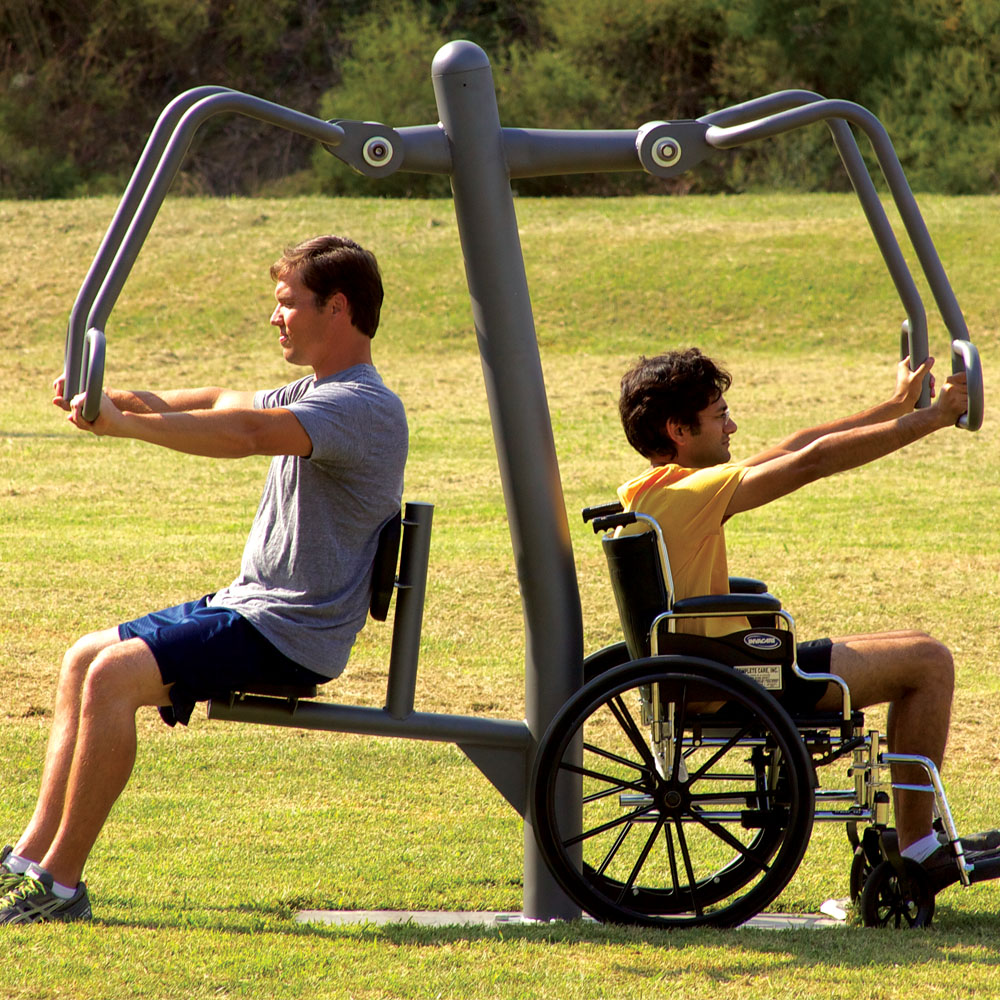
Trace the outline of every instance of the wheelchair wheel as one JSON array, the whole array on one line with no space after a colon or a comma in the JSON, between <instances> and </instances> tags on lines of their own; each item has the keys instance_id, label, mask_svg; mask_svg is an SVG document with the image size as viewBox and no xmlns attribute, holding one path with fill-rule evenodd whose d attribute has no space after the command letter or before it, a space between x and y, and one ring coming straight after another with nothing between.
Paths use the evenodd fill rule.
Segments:
<instances>
[{"instance_id":1,"label":"wheelchair wheel","mask_svg":"<svg viewBox=\"0 0 1000 1000\"><path fill-rule=\"evenodd\" d=\"M702 887L702 895L706 905L725 899L746 882L744 867L748 862L741 856L734 859L724 872L720 872L707 884ZM620 641L589 654L584 660L584 684L588 683L612 669L630 661L630 655L626 642ZM760 828L746 845L752 857L771 857L776 850L782 834L780 829L769 825ZM656 913L670 905L670 901L661 893L633 893L632 906L647 905ZM597 881L603 879L607 892L621 891L622 885L615 886L613 879L598 875L585 861L583 868L586 878ZM751 872L755 865L751 862Z\"/></svg>"},{"instance_id":2,"label":"wheelchair wheel","mask_svg":"<svg viewBox=\"0 0 1000 1000\"><path fill-rule=\"evenodd\" d=\"M901 875L890 861L884 861L876 866L866 880L860 899L860 909L863 922L866 927L928 927L932 921L935 903L935 895L926 874L919 864L909 859L903 859L905 873Z\"/></svg>"},{"instance_id":3,"label":"wheelchair wheel","mask_svg":"<svg viewBox=\"0 0 1000 1000\"><path fill-rule=\"evenodd\" d=\"M634 661L597 676L560 710L540 744L532 778L532 817L540 849L555 878L571 898L596 918L609 922L651 925L736 925L752 917L776 898L797 869L806 848L813 817L813 770L807 751L788 715L763 688L729 667L695 657L667 656ZM569 794L579 798L584 818L580 834L557 806Z\"/></svg>"},{"instance_id":4,"label":"wheelchair wheel","mask_svg":"<svg viewBox=\"0 0 1000 1000\"><path fill-rule=\"evenodd\" d=\"M631 658L627 645L623 640L619 642L606 646L588 655L583 661L583 677L585 685L609 670L629 662Z\"/></svg>"},{"instance_id":5,"label":"wheelchair wheel","mask_svg":"<svg viewBox=\"0 0 1000 1000\"><path fill-rule=\"evenodd\" d=\"M863 850L859 847L854 853L850 870L849 883L850 898L852 903L858 904L866 883L872 871L870 864Z\"/></svg>"}]
</instances>

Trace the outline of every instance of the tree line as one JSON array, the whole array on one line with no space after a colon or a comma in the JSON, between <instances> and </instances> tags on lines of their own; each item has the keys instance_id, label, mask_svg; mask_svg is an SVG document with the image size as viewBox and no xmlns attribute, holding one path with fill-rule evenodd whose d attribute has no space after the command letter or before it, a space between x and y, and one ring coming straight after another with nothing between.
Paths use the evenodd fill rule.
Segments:
<instances>
[{"instance_id":1,"label":"tree line","mask_svg":"<svg viewBox=\"0 0 1000 1000\"><path fill-rule=\"evenodd\" d=\"M648 121L690 118L776 90L797 88L863 104L884 122L914 189L958 194L996 192L1000 186L1000 5L994 0L490 0L47 0L0 0L0 198L51 198L120 192L160 111L173 97L194 86L218 83L322 117L377 120L396 127L437 121L430 79L432 55L449 39L468 38L483 46L492 61L502 122L523 127L632 128ZM434 195L448 193L447 179L399 174L379 183L358 177L314 143L240 116L221 116L201 128L174 187L181 192L217 194L338 193ZM670 183L640 174L588 175L515 181L521 194L627 194L649 190L733 192L758 189L841 190L849 186L825 127L817 125L714 159Z\"/></svg>"}]
</instances>

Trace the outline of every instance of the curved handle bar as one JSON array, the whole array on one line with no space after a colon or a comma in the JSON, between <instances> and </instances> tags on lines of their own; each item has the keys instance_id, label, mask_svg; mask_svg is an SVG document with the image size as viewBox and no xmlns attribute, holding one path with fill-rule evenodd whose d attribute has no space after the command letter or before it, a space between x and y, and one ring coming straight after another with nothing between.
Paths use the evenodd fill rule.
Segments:
<instances>
[{"instance_id":1,"label":"curved handle bar","mask_svg":"<svg viewBox=\"0 0 1000 1000\"><path fill-rule=\"evenodd\" d=\"M900 360L910 359L909 367L912 372L927 359L929 353L926 332L926 324L917 329L912 328L909 320L904 320L901 327L900 344ZM929 406L931 402L931 388L929 379L925 379L916 406L921 409Z\"/></svg>"},{"instance_id":2,"label":"curved handle bar","mask_svg":"<svg viewBox=\"0 0 1000 1000\"><path fill-rule=\"evenodd\" d=\"M81 383L82 390L85 394L85 400L81 411L83 418L89 422L93 421L99 416L105 366L106 342L103 332L95 328L89 328L86 334Z\"/></svg>"},{"instance_id":3,"label":"curved handle bar","mask_svg":"<svg viewBox=\"0 0 1000 1000\"><path fill-rule=\"evenodd\" d=\"M139 207L142 198L169 139L183 114L193 105L205 97L229 90L219 86L205 86L188 91L173 100L160 115L138 161L110 225L101 243L74 302L68 322L65 352L66 395L69 399L85 389L82 377L88 316L94 301Z\"/></svg>"},{"instance_id":4,"label":"curved handle bar","mask_svg":"<svg viewBox=\"0 0 1000 1000\"><path fill-rule=\"evenodd\" d=\"M984 412L983 375L979 353L974 344L967 340L955 339L952 343L953 372L964 371L967 377L968 397L968 411L956 422L956 426L971 431L976 431L981 428Z\"/></svg>"}]
</instances>

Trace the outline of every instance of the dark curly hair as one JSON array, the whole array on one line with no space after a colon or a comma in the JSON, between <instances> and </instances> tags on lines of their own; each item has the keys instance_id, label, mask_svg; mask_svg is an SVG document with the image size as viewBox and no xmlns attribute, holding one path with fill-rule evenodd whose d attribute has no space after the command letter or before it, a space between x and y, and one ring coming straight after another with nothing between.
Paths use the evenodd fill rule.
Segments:
<instances>
[{"instance_id":1,"label":"dark curly hair","mask_svg":"<svg viewBox=\"0 0 1000 1000\"><path fill-rule=\"evenodd\" d=\"M675 444L667 431L667 419L673 419L694 430L699 426L698 414L728 390L732 381L731 375L696 348L681 351L673 351L650 358L643 357L622 377L619 411L626 437L630 444L647 459L675 457Z\"/></svg>"}]
</instances>

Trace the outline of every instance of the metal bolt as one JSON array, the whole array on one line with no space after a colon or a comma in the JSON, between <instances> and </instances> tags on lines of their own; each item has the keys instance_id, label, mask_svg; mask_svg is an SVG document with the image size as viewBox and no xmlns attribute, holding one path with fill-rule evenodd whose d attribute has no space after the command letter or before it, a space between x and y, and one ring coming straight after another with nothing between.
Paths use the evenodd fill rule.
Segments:
<instances>
[{"instance_id":1,"label":"metal bolt","mask_svg":"<svg viewBox=\"0 0 1000 1000\"><path fill-rule=\"evenodd\" d=\"M680 143L672 137L667 137L657 141L653 146L651 153L653 161L661 167L670 167L676 165L681 158L682 150Z\"/></svg>"},{"instance_id":2,"label":"metal bolt","mask_svg":"<svg viewBox=\"0 0 1000 1000\"><path fill-rule=\"evenodd\" d=\"M393 152L393 146L386 138L376 136L367 140L362 147L362 156L367 163L372 166L382 166L391 159Z\"/></svg>"}]
</instances>

